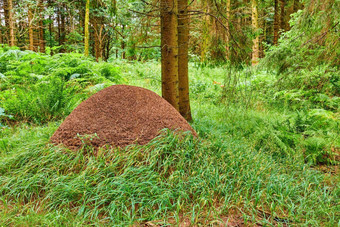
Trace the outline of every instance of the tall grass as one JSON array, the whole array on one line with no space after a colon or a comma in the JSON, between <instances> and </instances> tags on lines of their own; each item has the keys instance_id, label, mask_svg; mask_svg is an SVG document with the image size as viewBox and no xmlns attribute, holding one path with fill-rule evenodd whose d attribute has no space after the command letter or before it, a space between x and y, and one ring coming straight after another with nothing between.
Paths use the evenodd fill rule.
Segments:
<instances>
[{"instance_id":1,"label":"tall grass","mask_svg":"<svg viewBox=\"0 0 340 227\"><path fill-rule=\"evenodd\" d=\"M49 138L64 119L82 99L116 82L144 87L160 94L160 65L156 62L137 62L132 64L125 62L96 63L75 54L49 57L30 52L14 50L0 54L0 64L10 59L9 64L1 64L0 91L0 176L0 225L110 225L173 224L190 223L194 225L224 224L228 219L249 225L277 225L332 226L339 225L339 178L330 171L322 172L313 167L321 163L337 165L334 151L339 148L339 127L338 114L332 110L319 108L314 105L296 105L289 99L281 103L280 95L274 96L277 90L271 91L276 76L268 72L238 71L225 66L215 67L202 67L190 64L190 90L194 127L200 138L189 136L180 137L168 131L145 146L131 146L125 149L102 149L97 151L88 146L77 152L49 144Z\"/></svg>"},{"instance_id":2,"label":"tall grass","mask_svg":"<svg viewBox=\"0 0 340 227\"><path fill-rule=\"evenodd\" d=\"M89 146L78 152L73 152L47 144L48 136L55 130L55 124L48 127L17 129L24 132L21 136L21 145L14 146L11 152L4 155L0 162L0 198L7 203L22 204L36 204L36 209L41 209L45 212L66 210L79 218L79 222L102 222L117 225L125 225L150 221L156 223L169 223L171 217L178 221L183 216L189 218L192 224L208 224L214 221L222 221L221 217L236 215L241 216L246 223L286 223L304 225L326 225L333 226L337 224L337 201L339 190L337 183L303 163L289 159L283 163L278 162L265 152L257 151L246 145L243 141L226 136L221 140L214 138L200 140L188 135L184 137L167 132L162 136L152 141L146 146L132 146L126 149L102 150L96 152ZM44 139L25 135L33 132L45 131ZM7 219L5 224L16 223L16 218ZM10 133L4 139L12 140Z\"/></svg>"}]
</instances>

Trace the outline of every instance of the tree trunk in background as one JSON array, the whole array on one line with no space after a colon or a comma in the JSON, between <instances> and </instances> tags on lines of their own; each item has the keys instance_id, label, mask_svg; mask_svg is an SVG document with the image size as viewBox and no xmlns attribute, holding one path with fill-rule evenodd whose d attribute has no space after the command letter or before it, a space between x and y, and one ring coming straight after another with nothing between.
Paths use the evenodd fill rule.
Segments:
<instances>
[{"instance_id":1,"label":"tree trunk in background","mask_svg":"<svg viewBox=\"0 0 340 227\"><path fill-rule=\"evenodd\" d=\"M0 12L0 23L1 21L0 28L0 44L3 44L4 43L3 34L2 18L2 14ZM3 5L0 5L0 9L3 9Z\"/></svg>"},{"instance_id":2,"label":"tree trunk in background","mask_svg":"<svg viewBox=\"0 0 340 227\"><path fill-rule=\"evenodd\" d=\"M279 32L279 13L278 0L274 0L274 35L273 44L276 45L278 44Z\"/></svg>"},{"instance_id":3,"label":"tree trunk in background","mask_svg":"<svg viewBox=\"0 0 340 227\"><path fill-rule=\"evenodd\" d=\"M261 23L260 28L264 29L263 30L262 33L260 37L260 41L259 46L260 44L260 49L259 58L264 58L264 45L261 43L265 42L266 38L266 19L265 21L266 16L266 12L263 10L261 14L261 21L260 19Z\"/></svg>"},{"instance_id":4,"label":"tree trunk in background","mask_svg":"<svg viewBox=\"0 0 340 227\"><path fill-rule=\"evenodd\" d=\"M125 59L126 58L125 45L125 39L124 41L125 37L126 36L122 37L121 45L122 53L122 59ZM120 33L124 34L125 25L122 25L122 32Z\"/></svg>"},{"instance_id":5,"label":"tree trunk in background","mask_svg":"<svg viewBox=\"0 0 340 227\"><path fill-rule=\"evenodd\" d=\"M178 27L177 14L177 1L169 0L161 0L160 4L161 8L161 49L162 83L162 94L163 98L167 100L176 110L179 110L179 104L178 81L178 47L177 49L178 42L177 25Z\"/></svg>"},{"instance_id":6,"label":"tree trunk in background","mask_svg":"<svg viewBox=\"0 0 340 227\"><path fill-rule=\"evenodd\" d=\"M179 111L182 116L188 121L192 120L190 105L189 94L189 89L188 66L188 54L189 32L189 20L188 11L187 0L178 0L178 59L178 72L179 104Z\"/></svg>"},{"instance_id":7,"label":"tree trunk in background","mask_svg":"<svg viewBox=\"0 0 340 227\"><path fill-rule=\"evenodd\" d=\"M39 48L41 53L45 53L45 46L44 29L44 23L43 25L44 17L44 0L40 0L39 5L39 13L40 11L39 18Z\"/></svg>"},{"instance_id":8,"label":"tree trunk in background","mask_svg":"<svg viewBox=\"0 0 340 227\"><path fill-rule=\"evenodd\" d=\"M15 46L15 36L14 29L13 12L13 4L12 0L7 0L7 4L8 18L9 40L9 45L11 46Z\"/></svg>"},{"instance_id":9,"label":"tree trunk in background","mask_svg":"<svg viewBox=\"0 0 340 227\"><path fill-rule=\"evenodd\" d=\"M285 8L286 2L285 0L281 0L281 6L280 21L280 28L284 31L286 31L285 14Z\"/></svg>"},{"instance_id":10,"label":"tree trunk in background","mask_svg":"<svg viewBox=\"0 0 340 227\"><path fill-rule=\"evenodd\" d=\"M254 65L258 64L259 56L259 36L260 35L256 34L255 38L253 39L252 56L252 65ZM258 9L257 0L252 0L252 27L254 32L257 33L257 31L259 27L258 26Z\"/></svg>"},{"instance_id":11,"label":"tree trunk in background","mask_svg":"<svg viewBox=\"0 0 340 227\"><path fill-rule=\"evenodd\" d=\"M29 35L29 50L34 51L34 38L33 21L33 16L32 11L29 5L28 14L28 21L29 33L28 31Z\"/></svg>"},{"instance_id":12,"label":"tree trunk in background","mask_svg":"<svg viewBox=\"0 0 340 227\"><path fill-rule=\"evenodd\" d=\"M61 11L59 7L60 21L59 27L60 25L60 30L59 45L62 46L60 50L60 53L64 53L65 51L65 49L63 45L65 44L66 33L65 20L64 10L65 10L64 4L62 4L61 9L62 9Z\"/></svg>"},{"instance_id":13,"label":"tree trunk in background","mask_svg":"<svg viewBox=\"0 0 340 227\"><path fill-rule=\"evenodd\" d=\"M86 3L85 19L84 30L84 45L85 47L84 54L87 58L89 55L89 20L90 4L90 0L87 0Z\"/></svg>"},{"instance_id":14,"label":"tree trunk in background","mask_svg":"<svg viewBox=\"0 0 340 227\"><path fill-rule=\"evenodd\" d=\"M226 26L227 30L226 35L226 59L229 60L230 60L230 29L231 12L231 0L227 0L226 5Z\"/></svg>"}]
</instances>

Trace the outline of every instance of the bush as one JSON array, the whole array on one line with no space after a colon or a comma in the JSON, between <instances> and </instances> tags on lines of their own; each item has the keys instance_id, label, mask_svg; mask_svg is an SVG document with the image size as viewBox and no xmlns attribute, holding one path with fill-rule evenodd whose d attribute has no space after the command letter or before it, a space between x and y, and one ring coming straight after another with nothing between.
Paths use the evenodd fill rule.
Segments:
<instances>
[{"instance_id":1,"label":"bush","mask_svg":"<svg viewBox=\"0 0 340 227\"><path fill-rule=\"evenodd\" d=\"M18 87L3 93L3 101L2 106L6 111L7 114L13 115L13 120L18 121L24 121L38 123L44 123L51 120L65 117L72 111L81 100L81 98L76 94L77 90L75 87L67 87L65 81L56 77L52 77L48 80L44 80L33 86L24 88Z\"/></svg>"}]
</instances>

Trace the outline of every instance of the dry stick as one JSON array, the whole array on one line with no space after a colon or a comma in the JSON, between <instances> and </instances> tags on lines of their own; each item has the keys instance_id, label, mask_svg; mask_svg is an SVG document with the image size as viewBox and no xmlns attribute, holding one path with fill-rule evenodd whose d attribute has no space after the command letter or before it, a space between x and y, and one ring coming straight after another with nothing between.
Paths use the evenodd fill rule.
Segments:
<instances>
[{"instance_id":1,"label":"dry stick","mask_svg":"<svg viewBox=\"0 0 340 227\"><path fill-rule=\"evenodd\" d=\"M185 10L192 4L195 0L192 0L185 8Z\"/></svg>"}]
</instances>

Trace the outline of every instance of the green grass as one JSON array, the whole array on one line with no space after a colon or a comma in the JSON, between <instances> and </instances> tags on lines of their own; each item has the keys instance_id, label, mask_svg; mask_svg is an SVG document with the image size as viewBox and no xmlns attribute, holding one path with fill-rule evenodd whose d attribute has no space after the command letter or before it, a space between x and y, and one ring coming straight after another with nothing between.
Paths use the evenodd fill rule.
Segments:
<instances>
[{"instance_id":1,"label":"green grass","mask_svg":"<svg viewBox=\"0 0 340 227\"><path fill-rule=\"evenodd\" d=\"M254 89L254 93L249 93L238 83L233 88L220 86L231 80L226 67L200 67L190 64L191 99L194 121L192 125L199 134L197 140L190 135L180 137L168 131L145 146L131 146L125 149L102 149L97 152L88 146L77 152L49 144L49 138L58 127L67 114L75 108L75 103L114 83L121 83L144 87L160 94L160 65L156 62L135 63L119 62L97 64L85 59L73 60L73 56L59 56L63 70L84 64L89 64L93 73L65 81L65 89L56 96L45 96L38 90L25 100L15 101L21 96L7 88L15 85L19 89L39 88L39 80L27 84L10 81L6 73L6 86L0 88L0 104L12 100L16 109L35 119L25 118L8 119L10 107L0 117L4 125L0 125L0 226L35 225L71 226L86 225L137 225L145 223L174 225L186 222L195 225L217 225L230 220L249 225L260 224L264 225L335 226L340 224L339 177L331 171L325 172L318 170L317 165L325 159L330 169L337 169L337 161L329 162L333 157L330 149L339 148L338 114L326 110L304 109L295 110L284 105L271 105L265 96ZM271 81L274 76L262 72L260 81L255 81L261 88L265 80ZM21 109L21 102L32 103L39 96L47 104L39 108L38 101ZM64 102L58 111L51 110L57 97ZM246 81L249 76L249 72L240 72L239 78ZM8 92L13 92L11 99L3 99ZM64 92L74 87L78 88L71 94ZM37 64L34 72L44 72ZM118 82L110 77L118 78L117 71L121 74ZM46 74L43 80L56 77Z\"/></svg>"},{"instance_id":2,"label":"green grass","mask_svg":"<svg viewBox=\"0 0 340 227\"><path fill-rule=\"evenodd\" d=\"M308 225L326 225L333 226L337 224L339 188L336 181L300 162L292 160L282 163L278 162L265 152L254 151L242 141L226 135L220 140L214 136L204 139L194 139L191 135L181 139L170 133L154 140L146 146L135 146L120 150L100 150L96 155L91 147L86 147L77 153L68 151L48 144L48 137L56 130L57 123L38 127L20 126L11 133L7 132L4 138L13 141L11 152L2 152L2 158L0 162L0 195L5 207L0 214L3 225L33 222L42 223L49 221L55 213L55 223L69 224L69 220L62 217L73 216L77 217L74 223L108 223L118 225L126 225L148 221L161 221L167 223L170 216L178 219L182 215L187 216L194 223L206 224L221 217L238 214L250 223L276 223L277 221ZM199 133L201 128L196 128ZM57 215L59 210L61 217Z\"/></svg>"}]
</instances>

